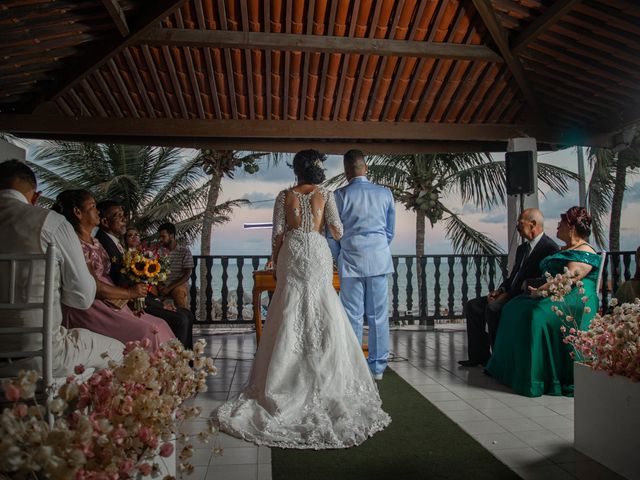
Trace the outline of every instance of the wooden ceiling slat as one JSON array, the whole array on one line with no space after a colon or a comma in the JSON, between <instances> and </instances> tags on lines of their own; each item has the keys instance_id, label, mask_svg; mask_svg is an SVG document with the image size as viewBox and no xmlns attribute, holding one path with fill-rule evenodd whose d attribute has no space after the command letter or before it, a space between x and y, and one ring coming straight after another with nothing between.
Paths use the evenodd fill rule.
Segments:
<instances>
[{"instance_id":1,"label":"wooden ceiling slat","mask_svg":"<svg viewBox=\"0 0 640 480\"><path fill-rule=\"evenodd\" d=\"M318 93L318 104L315 120L328 119L328 114L323 111L331 109L333 89L337 80L337 76L329 74L329 67L330 61L341 58L338 54L329 54L325 53L324 55L320 86ZM338 3L342 0L331 0L331 8L326 33L336 35L336 20ZM328 98L325 105L325 97ZM327 95L331 89L331 94ZM330 108L325 108L326 104Z\"/></svg>"},{"instance_id":2,"label":"wooden ceiling slat","mask_svg":"<svg viewBox=\"0 0 640 480\"><path fill-rule=\"evenodd\" d=\"M272 97L271 72L271 60L272 52L269 50L265 50L265 96L266 120L272 120L272 105L271 107ZM264 0L263 6L264 26L264 31L268 34L271 30L271 17L270 0Z\"/></svg>"},{"instance_id":3,"label":"wooden ceiling slat","mask_svg":"<svg viewBox=\"0 0 640 480\"><path fill-rule=\"evenodd\" d=\"M124 99L130 114L136 118L140 118L138 111L130 95L129 90L126 86L121 76L118 68L113 59L107 60L107 65L112 76L120 92Z\"/></svg>"},{"instance_id":4,"label":"wooden ceiling slat","mask_svg":"<svg viewBox=\"0 0 640 480\"><path fill-rule=\"evenodd\" d=\"M47 40L38 43L16 47L0 48L0 58L12 58L21 55L29 55L35 52L42 52L58 48L74 47L81 44L99 40L103 37L90 34L84 34L80 35L75 35L71 37L66 37Z\"/></svg>"},{"instance_id":5,"label":"wooden ceiling slat","mask_svg":"<svg viewBox=\"0 0 640 480\"><path fill-rule=\"evenodd\" d=\"M165 94L164 88L158 74L155 63L150 53L149 46L142 44L141 48L147 67L149 71L157 94L160 100L164 113L167 118L172 118L173 116Z\"/></svg>"},{"instance_id":6,"label":"wooden ceiling slat","mask_svg":"<svg viewBox=\"0 0 640 480\"><path fill-rule=\"evenodd\" d=\"M469 96L465 106L459 117L458 122L465 124L470 122L486 93L492 84L493 81L500 72L496 64L488 64Z\"/></svg>"},{"instance_id":7,"label":"wooden ceiling slat","mask_svg":"<svg viewBox=\"0 0 640 480\"><path fill-rule=\"evenodd\" d=\"M186 47L182 47L182 52L185 59L187 72L189 77L192 93L192 97L194 98L197 110L198 116L201 120L206 118L203 102L197 78L196 79L195 67L192 56L191 48ZM180 9L175 11L175 15L178 28L184 28L184 23Z\"/></svg>"},{"instance_id":8,"label":"wooden ceiling slat","mask_svg":"<svg viewBox=\"0 0 640 480\"><path fill-rule=\"evenodd\" d=\"M500 119L501 121L514 122L524 106L524 103L517 99L513 101L505 111Z\"/></svg>"},{"instance_id":9,"label":"wooden ceiling slat","mask_svg":"<svg viewBox=\"0 0 640 480\"><path fill-rule=\"evenodd\" d=\"M304 60L302 72L302 85L300 93L300 110L299 119L305 119L305 112L308 94L309 73L309 66L311 53L303 53ZM313 35L313 19L315 16L315 12L316 4L315 0L311 0L307 6L306 35Z\"/></svg>"},{"instance_id":10,"label":"wooden ceiling slat","mask_svg":"<svg viewBox=\"0 0 640 480\"><path fill-rule=\"evenodd\" d=\"M368 90L365 94L365 98L361 100L363 82L370 88L377 66L379 59L379 55L365 55L361 57L360 68L355 88L355 92L350 99L350 106L349 119L353 120L357 118L361 121L368 97ZM380 38L385 38L386 34L389 17L393 4L387 0L377 0L375 6L373 16L370 24L368 39ZM384 6L384 12L381 19L383 8Z\"/></svg>"},{"instance_id":11,"label":"wooden ceiling slat","mask_svg":"<svg viewBox=\"0 0 640 480\"><path fill-rule=\"evenodd\" d=\"M456 122L461 111L470 97L475 85L479 82L479 78L483 73L488 68L489 64L481 62L477 62L472 64L463 77L460 87L456 90L450 101L448 106L443 115L446 122L452 123Z\"/></svg>"},{"instance_id":12,"label":"wooden ceiling slat","mask_svg":"<svg viewBox=\"0 0 640 480\"><path fill-rule=\"evenodd\" d=\"M418 121L431 121L430 118L441 112L441 103L444 99L449 100L452 94L451 89L458 86L460 78L459 68L468 66L468 62L453 62L449 60L438 60L437 65L428 88L433 84L433 88L430 95L424 95L420 105L416 110L415 117ZM448 25L449 34L444 38L446 42L457 44L471 44L470 20L462 3L457 5L457 9L453 26Z\"/></svg>"},{"instance_id":13,"label":"wooden ceiling slat","mask_svg":"<svg viewBox=\"0 0 640 480\"><path fill-rule=\"evenodd\" d=\"M581 45L573 45L573 40L569 37L564 37L563 35L550 32L538 43L545 45L554 46L560 51L573 56L586 62L591 62L605 67L611 69L621 77L640 77L640 71L628 62L617 60L611 51L603 51L592 46L587 49Z\"/></svg>"},{"instance_id":14,"label":"wooden ceiling slat","mask_svg":"<svg viewBox=\"0 0 640 480\"><path fill-rule=\"evenodd\" d=\"M418 75L413 74L414 71L421 71L421 66L425 63L426 59L422 58L416 63L417 58L402 58L398 67L397 72L389 90L382 112L381 120L395 120L400 109L400 117L404 116L404 113L408 99L408 93L414 91L414 85L419 79ZM420 41L424 40L429 23L433 17L438 4L425 0L421 0L408 37L410 41ZM403 98L405 98L405 105L400 106ZM411 76L411 84L408 83ZM418 69L415 68L418 62Z\"/></svg>"},{"instance_id":15,"label":"wooden ceiling slat","mask_svg":"<svg viewBox=\"0 0 640 480\"><path fill-rule=\"evenodd\" d=\"M489 109L495 104L498 97L507 87L509 74L507 68L502 68L500 73L492 83L492 88L489 88L478 109L476 110L471 118L471 123L484 123Z\"/></svg>"},{"instance_id":16,"label":"wooden ceiling slat","mask_svg":"<svg viewBox=\"0 0 640 480\"><path fill-rule=\"evenodd\" d=\"M156 117L153 105L150 100L144 83L139 73L137 64L132 57L129 48L125 48L122 52L130 72L133 77L136 86L145 106L147 113L150 118L154 118Z\"/></svg>"},{"instance_id":17,"label":"wooden ceiling slat","mask_svg":"<svg viewBox=\"0 0 640 480\"><path fill-rule=\"evenodd\" d=\"M163 57L170 77L174 95L175 95L177 101L183 118L188 119L189 115L178 76L176 70L169 47L164 46L162 49Z\"/></svg>"},{"instance_id":18,"label":"wooden ceiling slat","mask_svg":"<svg viewBox=\"0 0 640 480\"><path fill-rule=\"evenodd\" d=\"M65 99L61 97L59 97L55 102L56 105L68 116L75 116L75 114L71 108L69 106Z\"/></svg>"},{"instance_id":19,"label":"wooden ceiling slat","mask_svg":"<svg viewBox=\"0 0 640 480\"><path fill-rule=\"evenodd\" d=\"M213 61L211 55L211 50L208 48L204 48L203 51L205 63L210 94L213 104L216 119L223 119L216 85L213 65ZM195 1L196 19L197 17L198 27L202 30L206 30L207 28L203 7L201 1Z\"/></svg>"},{"instance_id":20,"label":"wooden ceiling slat","mask_svg":"<svg viewBox=\"0 0 640 480\"><path fill-rule=\"evenodd\" d=\"M351 54L344 54L342 60L340 70L341 74L338 80L338 87L333 106L333 121L337 121L339 116L343 97L347 67L351 62ZM356 28L356 23L354 19L357 15L360 9L360 0L355 0L352 11L348 37L353 38Z\"/></svg>"},{"instance_id":21,"label":"wooden ceiling slat","mask_svg":"<svg viewBox=\"0 0 640 480\"><path fill-rule=\"evenodd\" d=\"M577 5L576 10L589 16L598 22L613 26L618 30L622 30L628 34L635 36L639 35L639 27L637 22L633 21L629 21L629 16L618 10L607 6L607 5L601 2L588 2L585 0L581 4Z\"/></svg>"},{"instance_id":22,"label":"wooden ceiling slat","mask_svg":"<svg viewBox=\"0 0 640 480\"><path fill-rule=\"evenodd\" d=\"M130 21L130 30L131 34L124 39L117 32L98 44L84 56L77 58L75 63L77 67L66 69L57 79L55 86L43 94L42 102L48 101L55 98L68 89L73 87L84 78L110 59L128 45L136 40L150 28L156 24L184 2L184 0L157 0L144 9Z\"/></svg>"},{"instance_id":23,"label":"wooden ceiling slat","mask_svg":"<svg viewBox=\"0 0 640 480\"><path fill-rule=\"evenodd\" d=\"M573 88L569 88L557 82L551 80L547 77L539 76L534 83L539 90L544 91L552 90L557 93L562 95L565 99L565 103L570 103L574 102L592 106L592 109L597 116L603 116L608 112L610 113L616 111L621 106L616 106L614 103L593 97L590 93L586 94Z\"/></svg>"},{"instance_id":24,"label":"wooden ceiling slat","mask_svg":"<svg viewBox=\"0 0 640 480\"><path fill-rule=\"evenodd\" d=\"M247 101L249 108L249 119L256 119L254 101L255 103L253 80L255 74L251 61L251 53L249 49L244 49L243 51L245 62L245 76L247 84ZM243 31L247 32L250 31L249 26L249 21L247 7L247 2L240 2L241 19Z\"/></svg>"},{"instance_id":25,"label":"wooden ceiling slat","mask_svg":"<svg viewBox=\"0 0 640 480\"><path fill-rule=\"evenodd\" d=\"M415 87L418 91L410 91L411 101L406 100L401 112L400 119L406 121L417 121L418 115L422 114L425 106L433 100L435 81L445 63L438 59L432 58L426 60L418 74L420 80ZM430 42L445 42L450 31L455 33L454 29L450 28L453 18L455 23L459 18L458 11L459 4L458 0L449 0L441 4L432 26L426 38Z\"/></svg>"},{"instance_id":26,"label":"wooden ceiling slat","mask_svg":"<svg viewBox=\"0 0 640 480\"><path fill-rule=\"evenodd\" d=\"M284 54L284 73L282 79L283 84L282 109L282 113L281 118L284 120L288 120L289 104L289 85L290 81L289 77L290 73L290 52L286 51ZM285 19L284 25L285 25L285 33L291 33L292 2L292 0L286 0Z\"/></svg>"},{"instance_id":27,"label":"wooden ceiling slat","mask_svg":"<svg viewBox=\"0 0 640 480\"><path fill-rule=\"evenodd\" d=\"M294 120L298 118L298 109L300 104L301 90L300 86L301 80L302 58L302 51L294 50L289 53L289 73L285 81L288 88L286 118ZM291 17L288 23L291 29L290 32L296 34L303 34L305 0L294 0L292 3Z\"/></svg>"},{"instance_id":28,"label":"wooden ceiling slat","mask_svg":"<svg viewBox=\"0 0 640 480\"><path fill-rule=\"evenodd\" d=\"M87 79L83 79L80 84L80 85L87 96L100 117L106 118L108 116L107 114L92 88L88 83Z\"/></svg>"},{"instance_id":29,"label":"wooden ceiling slat","mask_svg":"<svg viewBox=\"0 0 640 480\"><path fill-rule=\"evenodd\" d=\"M557 0L538 17L516 36L511 43L512 53L517 54L538 36L542 34L554 24L564 17L568 11L569 11L582 0Z\"/></svg>"},{"instance_id":30,"label":"wooden ceiling slat","mask_svg":"<svg viewBox=\"0 0 640 480\"><path fill-rule=\"evenodd\" d=\"M503 115L507 108L512 102L516 95L516 89L509 87L504 91L504 95L499 100L496 105L488 115L488 123L499 123L499 120Z\"/></svg>"},{"instance_id":31,"label":"wooden ceiling slat","mask_svg":"<svg viewBox=\"0 0 640 480\"><path fill-rule=\"evenodd\" d=\"M225 49L223 53L225 62L227 84L229 92L229 100L231 105L232 117L234 119L239 119L236 94L234 84L234 73L231 59L231 55L228 49ZM217 0L219 16L220 18L220 26L222 30L228 30L226 9L224 0Z\"/></svg>"},{"instance_id":32,"label":"wooden ceiling slat","mask_svg":"<svg viewBox=\"0 0 640 480\"><path fill-rule=\"evenodd\" d=\"M580 14L579 12L576 12L571 15L563 19L563 23L577 26L583 28L588 31L603 38L613 40L630 48L636 50L640 50L640 41L615 29L609 29L604 25L589 16Z\"/></svg>"},{"instance_id":33,"label":"wooden ceiling slat","mask_svg":"<svg viewBox=\"0 0 640 480\"><path fill-rule=\"evenodd\" d=\"M90 111L85 104L78 94L75 89L70 89L67 95L72 99L75 105L77 105L79 111L81 116L85 116L88 117L92 115Z\"/></svg>"},{"instance_id":34,"label":"wooden ceiling slat","mask_svg":"<svg viewBox=\"0 0 640 480\"><path fill-rule=\"evenodd\" d=\"M587 58L579 58L574 55L568 55L560 51L556 48L546 45L541 42L537 42L531 45L531 49L544 53L552 58L557 62L561 62L567 65L571 65L580 69L588 75L595 75L608 81L615 82L628 88L632 89L638 86L637 84L626 79L624 75L620 75L621 72L617 72L618 76L614 73L611 73L611 69L602 67L596 64Z\"/></svg>"},{"instance_id":35,"label":"wooden ceiling slat","mask_svg":"<svg viewBox=\"0 0 640 480\"><path fill-rule=\"evenodd\" d=\"M95 78L103 94L107 99L116 117L122 118L124 115L117 101L111 92L111 90L104 78L99 68L90 76Z\"/></svg>"},{"instance_id":36,"label":"wooden ceiling slat","mask_svg":"<svg viewBox=\"0 0 640 480\"><path fill-rule=\"evenodd\" d=\"M640 49L635 50L622 43L610 38L604 38L594 32L581 27L566 23L559 23L554 26L553 31L557 32L572 41L576 41L583 45L593 47L607 52L614 57L626 62L631 63L636 65L640 65Z\"/></svg>"},{"instance_id":37,"label":"wooden ceiling slat","mask_svg":"<svg viewBox=\"0 0 640 480\"><path fill-rule=\"evenodd\" d=\"M373 118L377 120L384 105L384 99L391 83L392 76L399 59L395 57L390 58L384 55L381 63L378 77L373 86L373 91L370 96L366 112L365 120L369 121ZM406 12L412 12L416 5L415 0L409 0L409 4L406 0L400 0L397 4L392 26L390 32L389 38L395 40L403 40L408 32L408 24L410 20L410 15Z\"/></svg>"}]
</instances>

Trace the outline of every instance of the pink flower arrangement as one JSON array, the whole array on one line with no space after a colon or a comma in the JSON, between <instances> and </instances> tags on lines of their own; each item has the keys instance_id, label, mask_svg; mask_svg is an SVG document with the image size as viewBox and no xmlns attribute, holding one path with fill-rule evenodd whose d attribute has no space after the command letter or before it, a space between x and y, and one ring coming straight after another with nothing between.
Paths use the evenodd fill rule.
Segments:
<instances>
[{"instance_id":1,"label":"pink flower arrangement","mask_svg":"<svg viewBox=\"0 0 640 480\"><path fill-rule=\"evenodd\" d=\"M636 299L634 303L617 304L615 298L610 304L613 308L612 312L603 316L597 315L592 321L587 331L573 330L565 338L565 343L570 343L574 348L580 359L594 369L603 370L612 375L619 375L627 377L635 381L640 381L640 299Z\"/></svg>"},{"instance_id":2,"label":"pink flower arrangement","mask_svg":"<svg viewBox=\"0 0 640 480\"><path fill-rule=\"evenodd\" d=\"M38 376L35 372L20 372L17 378L4 381L3 388L7 398L14 406L4 410L0 416L0 478L4 473L12 478L36 478L91 480L110 480L134 478L138 475L157 476L160 469L159 461L174 454L174 440L185 442L189 438L179 432L179 423L200 414L200 408L187 405L184 401L206 390L206 377L216 372L212 359L203 357L205 341L199 340L192 351L186 350L179 341L173 340L163 344L157 352L151 352L147 342L132 342L127 344L121 364L111 361L109 368L97 371L84 382L70 375L44 408L35 401L35 393ZM187 461L194 448L187 441L178 456L181 460L180 470L188 472L194 469ZM203 442L216 431L212 425L197 436ZM74 372L81 373L85 368L79 365ZM54 420L50 423L47 418L47 410Z\"/></svg>"}]
</instances>

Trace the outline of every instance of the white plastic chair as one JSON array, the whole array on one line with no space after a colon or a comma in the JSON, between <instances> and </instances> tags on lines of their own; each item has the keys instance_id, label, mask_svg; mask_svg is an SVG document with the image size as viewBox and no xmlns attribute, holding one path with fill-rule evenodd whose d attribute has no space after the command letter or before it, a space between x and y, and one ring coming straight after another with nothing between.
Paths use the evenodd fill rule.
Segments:
<instances>
[{"instance_id":1,"label":"white plastic chair","mask_svg":"<svg viewBox=\"0 0 640 480\"><path fill-rule=\"evenodd\" d=\"M0 342L0 361L6 366L16 359L42 358L42 389L43 397L47 397L53 382L53 356L52 333L55 279L55 255L57 247L53 244L49 244L45 254L0 254L0 265L6 265L2 270L9 273L9 277L0 282L9 289L0 292L0 311L3 317L7 319L7 312L42 310L42 323L38 326L4 326L0 319L0 337L8 336L13 340L16 335L28 335L32 338L41 337L41 348L27 351L8 348L11 342ZM42 262L44 262L44 289L41 301L23 303L24 298L30 299L37 295L29 291L23 291L16 295L16 285L21 283L21 287L30 290L34 285L33 276L41 273Z\"/></svg>"}]
</instances>

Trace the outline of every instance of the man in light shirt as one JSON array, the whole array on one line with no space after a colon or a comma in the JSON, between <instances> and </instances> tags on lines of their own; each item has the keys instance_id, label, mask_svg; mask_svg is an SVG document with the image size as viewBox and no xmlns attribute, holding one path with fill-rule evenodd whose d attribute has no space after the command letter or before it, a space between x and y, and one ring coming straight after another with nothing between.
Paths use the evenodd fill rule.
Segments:
<instances>
[{"instance_id":1,"label":"man in light shirt","mask_svg":"<svg viewBox=\"0 0 640 480\"><path fill-rule=\"evenodd\" d=\"M39 196L35 175L28 166L16 159L0 163L0 254L30 253L43 254L51 243L56 245L56 265L53 320L53 371L55 377L63 377L72 373L75 366L81 364L86 367L101 368L108 367L108 359L121 360L124 346L120 341L83 329L67 329L61 325L62 319L61 303L75 308L86 309L93 305L96 289L95 280L89 271L76 233L64 217L53 211L34 206ZM16 285L16 296L23 302L41 302L44 289L44 265L37 265L32 272L18 272L18 276L25 280ZM1 349L8 350L30 351L41 348L41 334L24 334L20 335L3 335L0 339ZM0 311L0 322L4 326L29 327L41 325L41 313L36 311ZM32 359L14 359L0 363L0 375L5 376L16 374L20 369L40 368L39 362ZM5 296L8 290L9 266L7 262L0 264L0 295ZM17 267L28 270L28 266L22 264Z\"/></svg>"},{"instance_id":2,"label":"man in light shirt","mask_svg":"<svg viewBox=\"0 0 640 480\"><path fill-rule=\"evenodd\" d=\"M525 292L527 286L537 287L544 283L543 273L539 268L540 261L544 258L557 252L558 248L557 244L544 233L544 219L541 211L535 208L531 208L523 211L518 218L517 229L525 241L517 248L515 263L510 275L497 289L491 292L485 297L481 297L470 300L465 306L467 325L468 349L468 359L457 361L462 367L470 367L486 364L491 355L490 351L495 340L499 323L501 311L504 304L512 298Z\"/></svg>"}]
</instances>

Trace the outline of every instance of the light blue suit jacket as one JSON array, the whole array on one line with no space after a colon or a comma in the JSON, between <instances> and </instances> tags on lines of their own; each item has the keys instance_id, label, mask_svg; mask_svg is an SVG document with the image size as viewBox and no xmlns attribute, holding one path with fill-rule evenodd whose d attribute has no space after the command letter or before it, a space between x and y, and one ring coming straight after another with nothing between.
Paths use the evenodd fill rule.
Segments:
<instances>
[{"instance_id":1,"label":"light blue suit jacket","mask_svg":"<svg viewBox=\"0 0 640 480\"><path fill-rule=\"evenodd\" d=\"M371 183L363 176L353 178L347 186L338 189L334 193L338 212L344 228L344 233L340 241L335 241L328 233L328 240L333 256L337 260L338 272L341 278L364 277L394 273L391 252L389 246L394 236L395 220L395 212L394 201L391 191L384 187Z\"/></svg>"}]
</instances>

